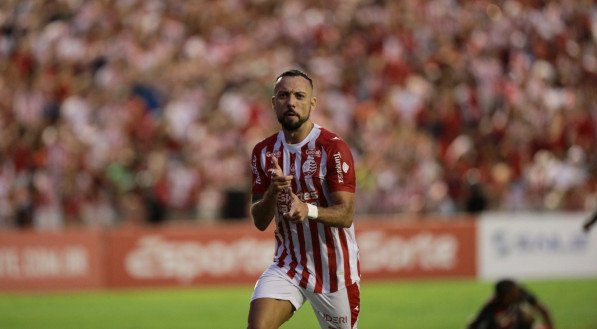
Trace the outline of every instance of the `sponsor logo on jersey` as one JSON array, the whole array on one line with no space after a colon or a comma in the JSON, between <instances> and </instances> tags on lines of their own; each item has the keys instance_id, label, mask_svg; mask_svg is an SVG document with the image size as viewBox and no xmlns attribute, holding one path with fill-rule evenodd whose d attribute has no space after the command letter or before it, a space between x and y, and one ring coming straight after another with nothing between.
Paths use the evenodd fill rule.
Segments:
<instances>
[{"instance_id":1,"label":"sponsor logo on jersey","mask_svg":"<svg viewBox=\"0 0 597 329\"><path fill-rule=\"evenodd\" d=\"M257 166L257 158L254 154L252 160L252 171L255 176L255 184L261 184L261 178L258 171Z\"/></svg>"},{"instance_id":2,"label":"sponsor logo on jersey","mask_svg":"<svg viewBox=\"0 0 597 329\"><path fill-rule=\"evenodd\" d=\"M273 156L274 156L279 159L281 157L281 153L280 151L272 152L268 151L267 153L266 151L266 157L269 158Z\"/></svg>"},{"instance_id":3,"label":"sponsor logo on jersey","mask_svg":"<svg viewBox=\"0 0 597 329\"><path fill-rule=\"evenodd\" d=\"M310 156L317 157L321 157L322 152L320 151L322 150L314 149L307 149L306 152L307 155Z\"/></svg>"},{"instance_id":4,"label":"sponsor logo on jersey","mask_svg":"<svg viewBox=\"0 0 597 329\"><path fill-rule=\"evenodd\" d=\"M316 191L311 191L309 192L303 192L298 194L299 199L303 202L308 203L314 203L312 202L318 199L318 192Z\"/></svg>"},{"instance_id":5,"label":"sponsor logo on jersey","mask_svg":"<svg viewBox=\"0 0 597 329\"><path fill-rule=\"evenodd\" d=\"M338 182L340 183L344 183L343 175L343 171L342 158L340 152L336 152L338 153L333 154L333 158L335 163L335 166L337 173ZM344 164L348 171L348 166L344 161Z\"/></svg>"},{"instance_id":6,"label":"sponsor logo on jersey","mask_svg":"<svg viewBox=\"0 0 597 329\"><path fill-rule=\"evenodd\" d=\"M290 211L292 204L292 198L288 189L279 193L277 199L277 205L279 212L283 214L289 211Z\"/></svg>"}]
</instances>

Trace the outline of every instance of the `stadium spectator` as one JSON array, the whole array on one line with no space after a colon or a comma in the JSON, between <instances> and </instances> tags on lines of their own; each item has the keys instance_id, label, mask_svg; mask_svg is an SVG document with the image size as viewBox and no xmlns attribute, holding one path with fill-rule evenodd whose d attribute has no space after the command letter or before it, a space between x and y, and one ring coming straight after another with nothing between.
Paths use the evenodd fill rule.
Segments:
<instances>
[{"instance_id":1,"label":"stadium spectator","mask_svg":"<svg viewBox=\"0 0 597 329\"><path fill-rule=\"evenodd\" d=\"M313 71L319 83L319 108L314 119L338 132L353 146L361 194L356 207L358 214L439 214L448 217L465 211L506 210L585 210L597 208L597 95L594 91L597 68L595 7L591 1L443 1L344 1L340 2L251 0L227 1L47 1L1 1L0 7L0 227L32 227L54 229L75 225L108 226L181 219L210 220L222 217L231 197L248 186L246 160L257 137L274 130L267 101L270 77L295 64Z\"/></svg>"},{"instance_id":2,"label":"stadium spectator","mask_svg":"<svg viewBox=\"0 0 597 329\"><path fill-rule=\"evenodd\" d=\"M495 285L495 291L494 295L482 308L471 323L467 327L467 329L530 329L535 328L554 329L550 312L547 307L526 289L513 280L507 279L498 281ZM537 320L538 315L541 317Z\"/></svg>"}]
</instances>

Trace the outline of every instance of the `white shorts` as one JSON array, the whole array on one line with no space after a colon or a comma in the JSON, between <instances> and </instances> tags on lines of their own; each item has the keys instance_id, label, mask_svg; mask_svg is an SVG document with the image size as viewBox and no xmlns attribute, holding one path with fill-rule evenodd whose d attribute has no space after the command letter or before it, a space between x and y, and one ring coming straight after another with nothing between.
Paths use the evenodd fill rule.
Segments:
<instances>
[{"instance_id":1,"label":"white shorts","mask_svg":"<svg viewBox=\"0 0 597 329\"><path fill-rule=\"evenodd\" d=\"M307 290L297 285L292 281L284 271L275 264L273 264L261 275L256 284L251 300L262 298L271 298L290 301L297 311L308 299L317 317L321 328L348 329L356 329L360 307L360 287L358 282L344 289L339 290L333 293L315 293Z\"/></svg>"}]
</instances>

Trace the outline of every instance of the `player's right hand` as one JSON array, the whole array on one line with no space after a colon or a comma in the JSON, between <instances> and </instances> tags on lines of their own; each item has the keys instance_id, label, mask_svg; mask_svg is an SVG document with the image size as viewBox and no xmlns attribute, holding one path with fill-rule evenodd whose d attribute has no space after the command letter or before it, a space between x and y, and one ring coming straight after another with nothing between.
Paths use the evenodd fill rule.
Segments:
<instances>
[{"instance_id":1,"label":"player's right hand","mask_svg":"<svg viewBox=\"0 0 597 329\"><path fill-rule=\"evenodd\" d=\"M272 167L270 169L271 181L270 188L273 188L275 193L277 193L285 189L291 189L291 185L293 176L289 175L284 175L283 171L279 165L277 157L273 156L272 155L271 160Z\"/></svg>"}]
</instances>

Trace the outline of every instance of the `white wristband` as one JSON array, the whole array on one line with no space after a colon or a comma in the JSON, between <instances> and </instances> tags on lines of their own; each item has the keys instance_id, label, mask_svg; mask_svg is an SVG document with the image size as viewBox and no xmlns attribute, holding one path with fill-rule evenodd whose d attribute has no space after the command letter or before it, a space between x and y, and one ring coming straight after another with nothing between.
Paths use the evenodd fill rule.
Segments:
<instances>
[{"instance_id":1,"label":"white wristband","mask_svg":"<svg viewBox=\"0 0 597 329\"><path fill-rule=\"evenodd\" d=\"M311 219L317 219L318 217L318 210L317 206L310 204L307 203L308 213L307 217Z\"/></svg>"}]
</instances>

